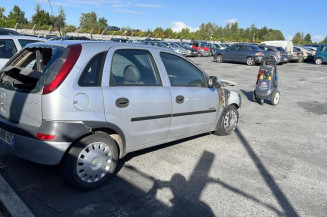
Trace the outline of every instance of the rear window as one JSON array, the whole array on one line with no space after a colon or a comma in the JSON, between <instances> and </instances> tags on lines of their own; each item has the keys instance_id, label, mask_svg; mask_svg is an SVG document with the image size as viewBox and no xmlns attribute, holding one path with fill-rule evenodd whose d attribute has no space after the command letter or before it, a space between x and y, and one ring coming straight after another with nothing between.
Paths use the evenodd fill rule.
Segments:
<instances>
[{"instance_id":1,"label":"rear window","mask_svg":"<svg viewBox=\"0 0 327 217\"><path fill-rule=\"evenodd\" d=\"M51 83L61 68L66 59L67 55L69 52L69 48L54 46L50 47L40 47L26 48L20 51L14 58L9 61L0 73L0 87L19 91L24 92L37 92L41 91L44 85Z\"/></svg>"}]
</instances>

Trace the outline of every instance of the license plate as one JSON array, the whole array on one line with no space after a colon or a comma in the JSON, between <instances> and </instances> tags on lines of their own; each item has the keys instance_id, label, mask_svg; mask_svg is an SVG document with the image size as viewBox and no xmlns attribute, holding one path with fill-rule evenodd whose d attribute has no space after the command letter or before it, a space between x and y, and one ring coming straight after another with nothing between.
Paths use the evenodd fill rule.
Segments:
<instances>
[{"instance_id":1,"label":"license plate","mask_svg":"<svg viewBox=\"0 0 327 217\"><path fill-rule=\"evenodd\" d=\"M284 61L287 61L287 58L284 58Z\"/></svg>"},{"instance_id":2,"label":"license plate","mask_svg":"<svg viewBox=\"0 0 327 217\"><path fill-rule=\"evenodd\" d=\"M12 145L13 134L1 128L0 129L0 139L7 143L7 144Z\"/></svg>"}]
</instances>

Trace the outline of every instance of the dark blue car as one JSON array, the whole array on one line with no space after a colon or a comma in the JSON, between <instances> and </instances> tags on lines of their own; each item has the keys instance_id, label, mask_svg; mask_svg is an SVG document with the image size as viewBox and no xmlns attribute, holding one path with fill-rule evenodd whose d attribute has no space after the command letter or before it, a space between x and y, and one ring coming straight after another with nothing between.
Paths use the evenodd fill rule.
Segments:
<instances>
[{"instance_id":1,"label":"dark blue car","mask_svg":"<svg viewBox=\"0 0 327 217\"><path fill-rule=\"evenodd\" d=\"M255 65L256 63L260 63L262 59L264 56L268 56L268 52L261 49L257 46L252 44L242 43L238 44L235 44L223 50L217 50L213 57L215 62L216 60L218 63L227 62L234 62L245 63L248 65Z\"/></svg>"}]
</instances>

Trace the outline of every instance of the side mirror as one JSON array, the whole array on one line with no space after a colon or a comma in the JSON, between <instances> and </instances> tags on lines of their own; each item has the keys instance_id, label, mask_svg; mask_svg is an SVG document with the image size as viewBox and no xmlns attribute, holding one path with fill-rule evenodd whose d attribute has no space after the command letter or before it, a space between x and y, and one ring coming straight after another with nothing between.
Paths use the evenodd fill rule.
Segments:
<instances>
[{"instance_id":1,"label":"side mirror","mask_svg":"<svg viewBox=\"0 0 327 217\"><path fill-rule=\"evenodd\" d=\"M218 84L218 87L220 87L217 77L213 76L211 76L209 77L208 86L209 88L216 87Z\"/></svg>"}]
</instances>

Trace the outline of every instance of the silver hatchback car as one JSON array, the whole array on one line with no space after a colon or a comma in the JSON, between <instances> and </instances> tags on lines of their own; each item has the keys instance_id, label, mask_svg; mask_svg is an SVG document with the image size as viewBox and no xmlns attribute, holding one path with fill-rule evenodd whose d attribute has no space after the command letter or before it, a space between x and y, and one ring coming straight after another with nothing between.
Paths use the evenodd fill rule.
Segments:
<instances>
[{"instance_id":1,"label":"silver hatchback car","mask_svg":"<svg viewBox=\"0 0 327 217\"><path fill-rule=\"evenodd\" d=\"M50 165L61 164L63 177L74 189L87 190L99 187L113 174L118 160L130 152L207 132L213 132L218 135L227 135L235 130L239 117L237 109L241 106L242 100L239 94L223 88L222 82L215 77L210 77L188 59L170 50L151 46L110 42L66 41L48 41L50 42L29 44L9 61L0 73L0 145L5 146L11 153L34 162Z\"/></svg>"}]
</instances>

